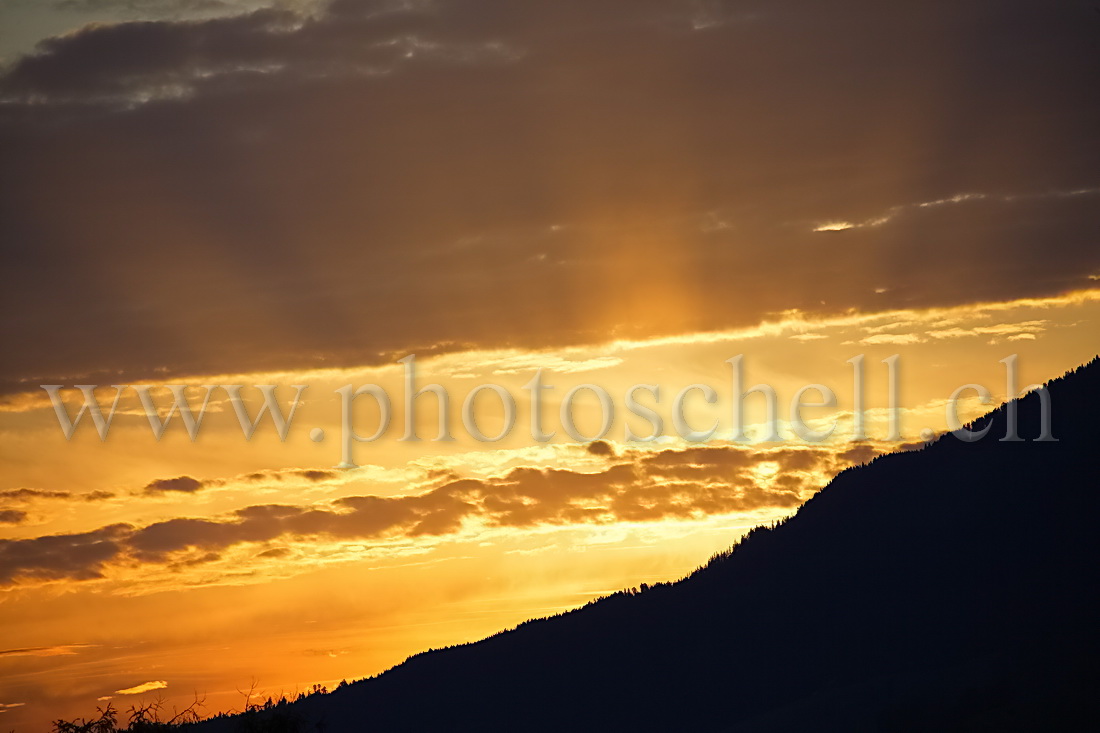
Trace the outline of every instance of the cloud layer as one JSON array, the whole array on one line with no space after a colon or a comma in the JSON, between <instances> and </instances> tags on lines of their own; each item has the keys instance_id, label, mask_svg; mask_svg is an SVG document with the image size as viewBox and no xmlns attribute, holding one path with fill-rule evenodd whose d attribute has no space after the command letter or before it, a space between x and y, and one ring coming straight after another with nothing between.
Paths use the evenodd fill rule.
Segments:
<instances>
[{"instance_id":1,"label":"cloud layer","mask_svg":"<svg viewBox=\"0 0 1100 733\"><path fill-rule=\"evenodd\" d=\"M927 3L565 0L556 2L339 0L309 13L277 8L207 21L106 24L50 40L0 75L0 234L6 265L0 282L9 344L0 363L0 388L9 393L49 380L102 382L323 365L378 363L408 352L498 346L546 346L751 325L774 311L839 312L1041 296L1088 285L1087 274L1100 271L1095 194L1100 160L1095 14L1085 5L1024 0ZM813 231L825 222L854 222L838 231Z\"/></svg>"},{"instance_id":2,"label":"cloud layer","mask_svg":"<svg viewBox=\"0 0 1100 733\"><path fill-rule=\"evenodd\" d=\"M593 473L559 469L517 467L494 479L450 478L425 493L392 497L368 495L343 497L323 504L303 505L274 504L246 506L227 515L206 518L180 517L141 526L118 523L87 532L0 541L0 585L105 578L116 572L132 573L149 564L179 569L214 562L227 550L242 545L256 545L259 560L281 560L289 554L286 545L362 541L405 541L497 529L655 521L665 519L695 519L755 510L794 508L840 469L872 458L878 450L867 443L839 452L823 448L787 448L764 451L728 446L606 456L607 466Z\"/></svg>"}]
</instances>

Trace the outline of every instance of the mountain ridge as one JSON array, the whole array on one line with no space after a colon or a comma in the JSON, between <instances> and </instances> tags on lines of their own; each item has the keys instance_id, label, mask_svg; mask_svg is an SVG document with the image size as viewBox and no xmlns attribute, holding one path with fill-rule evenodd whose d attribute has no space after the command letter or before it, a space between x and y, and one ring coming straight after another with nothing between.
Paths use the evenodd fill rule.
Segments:
<instances>
[{"instance_id":1,"label":"mountain ridge","mask_svg":"<svg viewBox=\"0 0 1100 733\"><path fill-rule=\"evenodd\" d=\"M378 730L507 730L696 729L745 731L1074 730L1095 719L1098 594L1095 582L1100 542L1092 526L1100 505L1092 460L1100 365L1097 359L1047 383L1056 442L1036 441L1041 401L1034 391L1015 401L1022 442L1002 442L1010 403L1000 406L968 427L992 426L986 438L968 444L948 435L917 450L887 454L841 473L790 517L772 528L757 528L730 549L679 581L610 596L556 617L533 620L476 642L420 653L380 675L273 710L198 724L203 733L239 730Z\"/></svg>"}]
</instances>

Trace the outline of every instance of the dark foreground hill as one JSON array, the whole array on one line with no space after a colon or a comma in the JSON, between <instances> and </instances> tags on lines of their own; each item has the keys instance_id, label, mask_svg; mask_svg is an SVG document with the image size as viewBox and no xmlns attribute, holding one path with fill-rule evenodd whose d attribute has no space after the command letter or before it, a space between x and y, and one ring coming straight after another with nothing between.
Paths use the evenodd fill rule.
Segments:
<instances>
[{"instance_id":1,"label":"dark foreground hill","mask_svg":"<svg viewBox=\"0 0 1100 733\"><path fill-rule=\"evenodd\" d=\"M263 714L201 723L202 732L283 729L289 715L306 731L571 731L584 730L873 731L1078 731L1099 729L1098 698L1098 491L1096 447L1100 433L1100 363L1095 361L1050 384L1055 442L1038 442L1039 398L1033 394L1017 402L1022 442L1003 442L1007 410L1003 407L978 422L993 425L986 439L966 444L949 435L921 451L893 454L841 474L788 521L772 530L759 530L682 582L608 598L563 616L533 622L474 644L421 654L379 676Z\"/></svg>"}]
</instances>

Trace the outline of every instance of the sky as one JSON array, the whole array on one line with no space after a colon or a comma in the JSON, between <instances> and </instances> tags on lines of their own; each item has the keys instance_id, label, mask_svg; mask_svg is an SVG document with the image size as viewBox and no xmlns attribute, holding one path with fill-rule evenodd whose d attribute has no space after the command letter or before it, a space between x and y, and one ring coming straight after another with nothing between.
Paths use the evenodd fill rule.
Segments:
<instances>
[{"instance_id":1,"label":"sky","mask_svg":"<svg viewBox=\"0 0 1100 733\"><path fill-rule=\"evenodd\" d=\"M49 720L163 697L170 708L204 697L208 713L240 707L249 688L276 695L377 673L419 650L472 640L533 617L556 613L625 587L679 578L755 526L787 516L841 470L948 430L948 400L964 384L985 386L959 393L962 420L1093 357L1100 339L1099 15L1084 1L937 2L670 0L224 2L220 0L0 0L0 313L0 727L41 731ZM273 385L282 406L308 384L283 441L270 421L245 440L230 392L217 387L195 441L176 417L157 441L134 388L122 390L106 441L84 419L67 441L44 385L57 385L70 417L82 404L74 385L103 385L94 394L108 408L118 385L144 385L166 410L174 384L198 407L206 385ZM376 383L393 401L393 417L377 441L348 444L356 469L340 468L346 425L338 389ZM478 441L459 413L468 394L491 382L518 400L516 427L498 442ZM777 392L780 438L766 435L762 396L745 398L746 440L737 440L732 358L741 355L746 388L764 382ZM838 426L829 440L806 441L793 432L789 401L811 383L831 388L837 404L802 411L812 427ZM410 415L402 399L407 355L416 354L416 387L438 382L450 396L450 441L438 441L435 396L419 397ZM560 409L570 389L588 384L604 389L615 404L606 432L596 392L581 388L569 413L588 443L571 438ZM500 395L480 393L474 428L491 436L509 422ZM546 441L535 440L525 389L542 368ZM381 412L368 396L348 405L358 435L373 433ZM655 424L627 404L632 386L651 387L634 395L665 423L660 440L639 441ZM863 355L865 438L858 439L854 358ZM681 392L690 429L714 434L699 443L672 429ZM899 426L892 430L889 361L896 354ZM255 386L244 386L241 405L255 415L263 400ZM1003 360L1016 355L1019 382L1010 389ZM400 440L410 419L422 440Z\"/></svg>"}]
</instances>

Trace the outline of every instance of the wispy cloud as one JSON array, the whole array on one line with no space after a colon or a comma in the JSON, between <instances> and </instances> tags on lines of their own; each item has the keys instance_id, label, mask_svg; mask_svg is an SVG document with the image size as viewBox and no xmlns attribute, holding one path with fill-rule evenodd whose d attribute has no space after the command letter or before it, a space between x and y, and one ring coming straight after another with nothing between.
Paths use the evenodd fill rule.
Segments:
<instances>
[{"instance_id":1,"label":"wispy cloud","mask_svg":"<svg viewBox=\"0 0 1100 733\"><path fill-rule=\"evenodd\" d=\"M942 207L982 201L993 201L1003 203L1023 202L1047 199L1060 199L1100 195L1100 186L1058 191L1048 191L1013 194L960 193L934 200L896 205L880 215L856 222L841 220L831 220L814 226L812 232L830 232L879 227L890 223L906 212L933 209Z\"/></svg>"},{"instance_id":2,"label":"wispy cloud","mask_svg":"<svg viewBox=\"0 0 1100 733\"><path fill-rule=\"evenodd\" d=\"M31 656L43 657L71 655L88 648L92 648L96 646L91 644L71 644L67 645L60 645L40 647L30 647L4 650L0 650L0 657Z\"/></svg>"},{"instance_id":3,"label":"wispy cloud","mask_svg":"<svg viewBox=\"0 0 1100 733\"><path fill-rule=\"evenodd\" d=\"M934 329L926 332L929 337L937 339L949 339L980 336L1004 337L1010 339L1030 338L1035 339L1037 334L1045 331L1049 320L1041 319L1014 323L1010 322L988 325L982 325L967 327L955 327L944 329Z\"/></svg>"},{"instance_id":4,"label":"wispy cloud","mask_svg":"<svg viewBox=\"0 0 1100 733\"><path fill-rule=\"evenodd\" d=\"M883 344L892 344L901 345L921 343L925 340L917 334L909 333L879 333L861 339L860 343L872 345Z\"/></svg>"},{"instance_id":5,"label":"wispy cloud","mask_svg":"<svg viewBox=\"0 0 1100 733\"><path fill-rule=\"evenodd\" d=\"M155 690L168 688L168 683L165 681L150 681L125 689L114 691L118 695L136 695Z\"/></svg>"},{"instance_id":6,"label":"wispy cloud","mask_svg":"<svg viewBox=\"0 0 1100 733\"><path fill-rule=\"evenodd\" d=\"M855 228L861 225L845 221L831 221L815 226L813 229L814 232L828 232L843 231L849 229Z\"/></svg>"}]
</instances>

